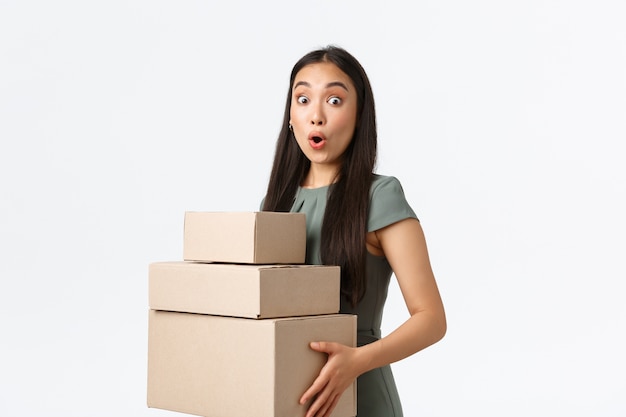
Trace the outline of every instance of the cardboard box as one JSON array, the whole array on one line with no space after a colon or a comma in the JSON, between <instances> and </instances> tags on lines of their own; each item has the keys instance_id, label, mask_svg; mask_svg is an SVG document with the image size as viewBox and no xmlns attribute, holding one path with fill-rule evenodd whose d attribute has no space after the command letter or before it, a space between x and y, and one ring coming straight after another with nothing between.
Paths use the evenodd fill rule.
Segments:
<instances>
[{"instance_id":1,"label":"cardboard box","mask_svg":"<svg viewBox=\"0 0 626 417\"><path fill-rule=\"evenodd\" d=\"M180 262L156 262L149 265L149 305L151 309L251 318L255 319L326 314L337 314L340 308L340 266L302 265L256 265L188 262Z\"/></svg>"},{"instance_id":2,"label":"cardboard box","mask_svg":"<svg viewBox=\"0 0 626 417\"><path fill-rule=\"evenodd\" d=\"M249 212L185 212L184 228L183 259L189 261L261 264L304 264L306 253L306 232L305 213Z\"/></svg>"},{"instance_id":3,"label":"cardboard box","mask_svg":"<svg viewBox=\"0 0 626 417\"><path fill-rule=\"evenodd\" d=\"M298 400L319 373L326 360L326 355L310 349L309 342L319 340L340 342L349 346L356 346L356 316L344 314L258 320L197 314L149 310L147 407L210 417L303 417L309 404L299 405ZM333 413L332 417L354 417L356 413L356 381L341 397Z\"/></svg>"}]
</instances>

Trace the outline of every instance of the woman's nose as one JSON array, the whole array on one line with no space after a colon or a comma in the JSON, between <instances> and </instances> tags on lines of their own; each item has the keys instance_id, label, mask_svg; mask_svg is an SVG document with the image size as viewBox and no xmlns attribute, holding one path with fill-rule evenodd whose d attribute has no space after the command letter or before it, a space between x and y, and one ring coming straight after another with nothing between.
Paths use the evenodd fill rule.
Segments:
<instances>
[{"instance_id":1,"label":"woman's nose","mask_svg":"<svg viewBox=\"0 0 626 417\"><path fill-rule=\"evenodd\" d=\"M309 122L313 125L322 125L326 122L325 121L324 115L322 109L318 108L317 107L311 116L311 121Z\"/></svg>"},{"instance_id":2,"label":"woman's nose","mask_svg":"<svg viewBox=\"0 0 626 417\"><path fill-rule=\"evenodd\" d=\"M312 125L323 125L324 123L324 119L318 115L317 114L312 117L311 122Z\"/></svg>"}]
</instances>

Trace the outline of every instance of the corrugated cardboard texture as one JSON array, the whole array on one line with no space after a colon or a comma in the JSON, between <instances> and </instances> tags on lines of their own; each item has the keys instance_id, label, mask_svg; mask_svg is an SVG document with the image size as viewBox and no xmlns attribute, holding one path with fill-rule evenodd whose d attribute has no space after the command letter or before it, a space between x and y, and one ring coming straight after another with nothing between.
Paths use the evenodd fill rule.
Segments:
<instances>
[{"instance_id":1,"label":"corrugated cardboard texture","mask_svg":"<svg viewBox=\"0 0 626 417\"><path fill-rule=\"evenodd\" d=\"M156 262L149 265L149 305L151 309L251 318L269 318L339 313L340 307L340 268L336 266L298 265L255 265L187 262Z\"/></svg>"},{"instance_id":2,"label":"corrugated cardboard texture","mask_svg":"<svg viewBox=\"0 0 626 417\"><path fill-rule=\"evenodd\" d=\"M351 346L356 346L356 315L328 315L291 318L254 320L250 319L149 310L148 385L147 402L149 407L209 417L303 417L308 405L299 405L298 400L318 374L326 359L326 355L309 349L308 342L318 340L336 341ZM354 417L356 413L356 382L341 397L332 417Z\"/></svg>"},{"instance_id":3,"label":"corrugated cardboard texture","mask_svg":"<svg viewBox=\"0 0 626 417\"><path fill-rule=\"evenodd\" d=\"M306 230L305 215L300 213L250 212L186 212L184 226L183 259L187 261L263 264L304 264L306 255Z\"/></svg>"}]
</instances>

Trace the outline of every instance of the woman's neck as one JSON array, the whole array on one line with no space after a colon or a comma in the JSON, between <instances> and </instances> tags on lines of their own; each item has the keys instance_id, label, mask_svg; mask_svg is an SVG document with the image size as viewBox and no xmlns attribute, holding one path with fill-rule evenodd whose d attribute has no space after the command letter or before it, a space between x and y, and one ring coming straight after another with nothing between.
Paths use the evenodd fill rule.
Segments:
<instances>
[{"instance_id":1,"label":"woman's neck","mask_svg":"<svg viewBox=\"0 0 626 417\"><path fill-rule=\"evenodd\" d=\"M301 185L304 188L320 188L331 184L337 181L338 177L339 167L320 166L312 164L304 180Z\"/></svg>"}]
</instances>

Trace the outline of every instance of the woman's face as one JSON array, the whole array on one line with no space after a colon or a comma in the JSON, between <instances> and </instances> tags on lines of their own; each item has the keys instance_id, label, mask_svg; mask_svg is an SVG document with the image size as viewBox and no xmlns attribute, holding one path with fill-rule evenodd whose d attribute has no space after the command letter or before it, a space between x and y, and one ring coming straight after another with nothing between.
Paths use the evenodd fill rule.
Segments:
<instances>
[{"instance_id":1,"label":"woman's face","mask_svg":"<svg viewBox=\"0 0 626 417\"><path fill-rule=\"evenodd\" d=\"M323 165L337 170L341 163L343 154L352 140L356 125L357 113L357 94L350 78L333 63L323 62L308 65L302 68L296 75L293 85L290 112L290 120L297 143L312 165Z\"/></svg>"}]
</instances>

